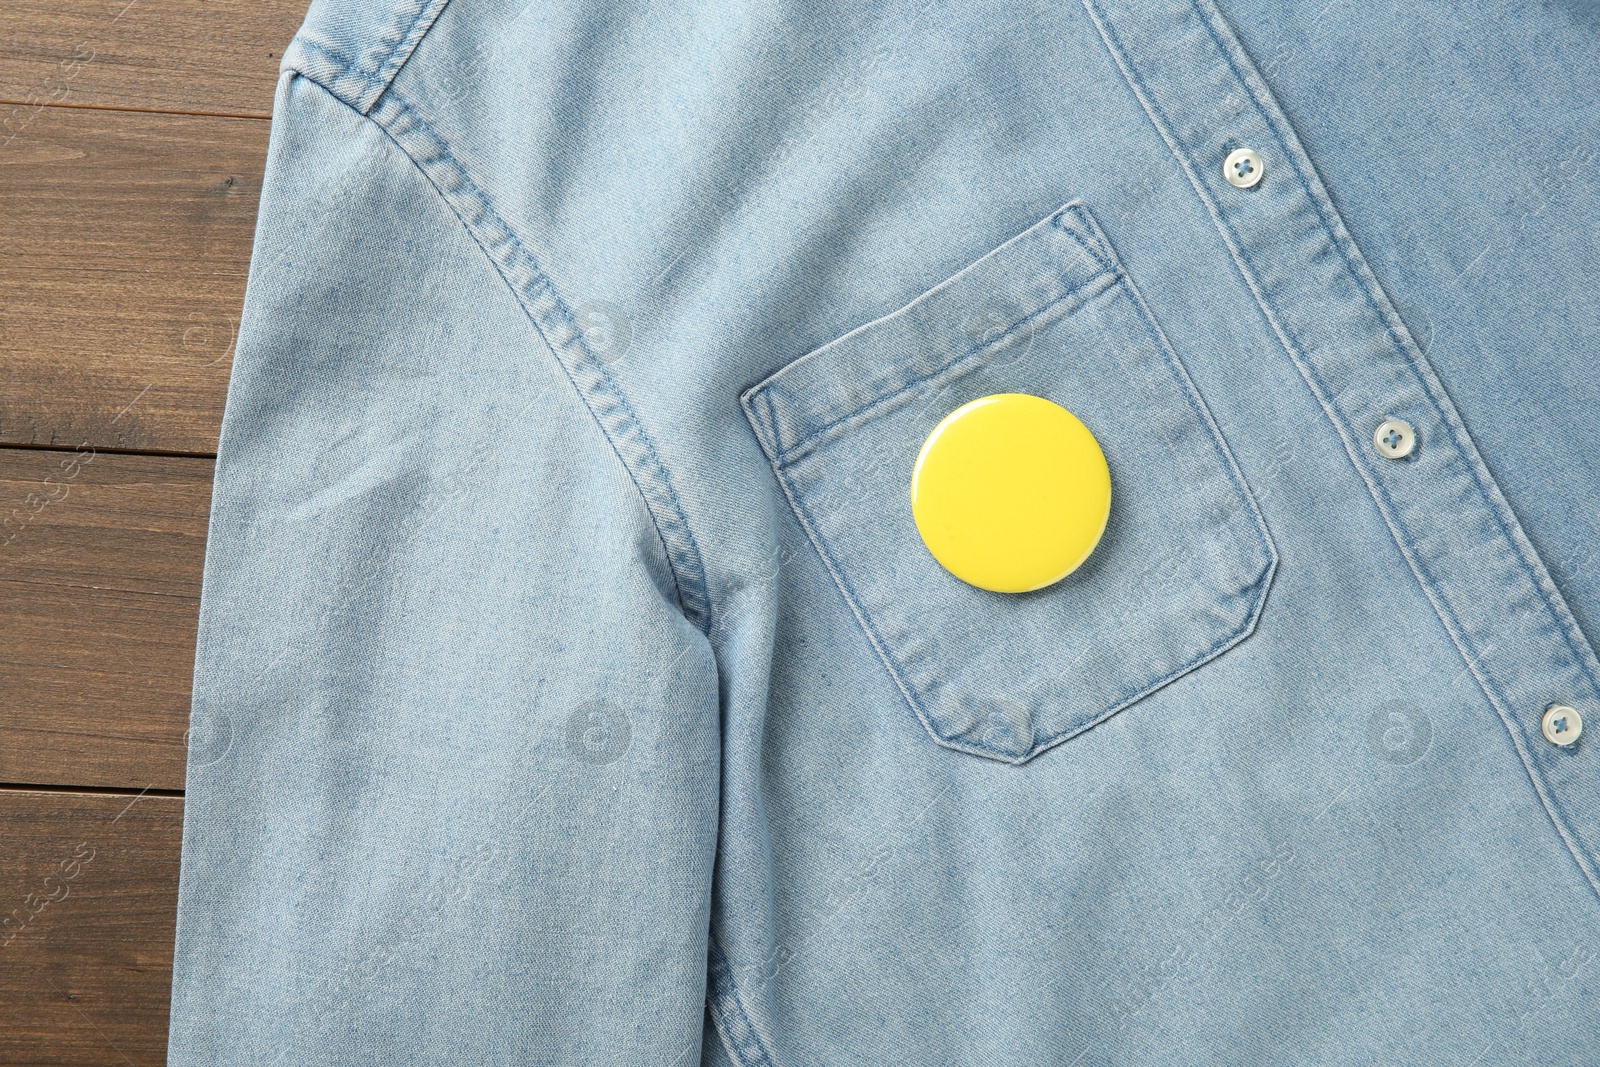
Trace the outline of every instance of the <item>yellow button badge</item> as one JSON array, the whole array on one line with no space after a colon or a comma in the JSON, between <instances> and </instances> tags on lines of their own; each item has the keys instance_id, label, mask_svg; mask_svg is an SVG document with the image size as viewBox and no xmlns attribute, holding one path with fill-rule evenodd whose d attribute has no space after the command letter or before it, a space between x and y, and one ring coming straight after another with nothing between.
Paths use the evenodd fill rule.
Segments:
<instances>
[{"instance_id":1,"label":"yellow button badge","mask_svg":"<svg viewBox=\"0 0 1600 1067\"><path fill-rule=\"evenodd\" d=\"M1095 437L1074 414L1045 398L1007 392L979 398L953 411L930 433L918 457L911 480L912 513L920 535L935 559L957 578L980 588L1003 593L1019 593L1044 588L1068 576L1092 553L1101 538L1109 516L1111 487L1108 465Z\"/></svg>"}]
</instances>

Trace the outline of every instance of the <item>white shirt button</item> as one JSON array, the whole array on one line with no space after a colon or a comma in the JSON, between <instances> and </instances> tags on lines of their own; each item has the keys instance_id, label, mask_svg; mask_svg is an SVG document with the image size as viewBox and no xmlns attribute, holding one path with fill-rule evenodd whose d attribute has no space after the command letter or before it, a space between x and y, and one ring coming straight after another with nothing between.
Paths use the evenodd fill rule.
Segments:
<instances>
[{"instance_id":1,"label":"white shirt button","mask_svg":"<svg viewBox=\"0 0 1600 1067\"><path fill-rule=\"evenodd\" d=\"M1575 708L1561 704L1552 704L1545 710L1541 722L1541 733L1550 743L1565 747L1574 744L1581 735L1583 727L1581 716Z\"/></svg>"},{"instance_id":2,"label":"white shirt button","mask_svg":"<svg viewBox=\"0 0 1600 1067\"><path fill-rule=\"evenodd\" d=\"M1403 459L1411 454L1416 444L1416 434L1413 426L1405 420L1391 417L1381 422L1375 430L1373 436L1374 447L1383 456L1390 459Z\"/></svg>"},{"instance_id":3,"label":"white shirt button","mask_svg":"<svg viewBox=\"0 0 1600 1067\"><path fill-rule=\"evenodd\" d=\"M1264 160L1255 150L1248 148L1241 148L1228 153L1223 165L1225 179L1236 188L1251 188L1260 181L1264 173Z\"/></svg>"}]
</instances>

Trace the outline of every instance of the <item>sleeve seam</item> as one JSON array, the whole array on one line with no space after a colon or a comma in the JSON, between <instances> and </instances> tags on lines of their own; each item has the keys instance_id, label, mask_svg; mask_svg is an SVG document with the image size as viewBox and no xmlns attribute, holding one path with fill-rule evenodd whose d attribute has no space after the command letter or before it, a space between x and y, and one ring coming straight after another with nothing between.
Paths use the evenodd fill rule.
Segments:
<instances>
[{"instance_id":1,"label":"sleeve seam","mask_svg":"<svg viewBox=\"0 0 1600 1067\"><path fill-rule=\"evenodd\" d=\"M673 578L681 611L705 634L710 635L712 621L710 600L699 546L655 446L610 370L593 353L571 310L533 256L437 134L395 91L385 91L366 113L313 75L296 71L347 107L371 122L402 152L456 217L493 266L559 364L624 467L647 509Z\"/></svg>"}]
</instances>

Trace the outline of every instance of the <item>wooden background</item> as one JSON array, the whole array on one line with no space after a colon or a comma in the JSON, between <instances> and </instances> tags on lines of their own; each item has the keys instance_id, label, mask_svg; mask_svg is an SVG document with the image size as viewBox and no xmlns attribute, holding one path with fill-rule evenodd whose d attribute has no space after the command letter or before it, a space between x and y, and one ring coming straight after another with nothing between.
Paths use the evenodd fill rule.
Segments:
<instances>
[{"instance_id":1,"label":"wooden background","mask_svg":"<svg viewBox=\"0 0 1600 1067\"><path fill-rule=\"evenodd\" d=\"M212 463L245 280L279 57L304 15L305 0L0 0L0 682L0 1065L164 1064L191 671Z\"/></svg>"}]
</instances>

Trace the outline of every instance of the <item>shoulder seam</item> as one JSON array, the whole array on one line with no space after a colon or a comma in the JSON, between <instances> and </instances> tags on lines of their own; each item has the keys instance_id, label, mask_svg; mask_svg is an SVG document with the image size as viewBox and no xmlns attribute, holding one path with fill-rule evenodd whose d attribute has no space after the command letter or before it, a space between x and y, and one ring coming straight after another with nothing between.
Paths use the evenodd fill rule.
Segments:
<instances>
[{"instance_id":1,"label":"shoulder seam","mask_svg":"<svg viewBox=\"0 0 1600 1067\"><path fill-rule=\"evenodd\" d=\"M303 75L363 116L368 116L451 0L405 0L374 42L360 49L361 55L346 55L336 42L323 40L308 17L286 47L279 65L279 73L292 70Z\"/></svg>"},{"instance_id":2,"label":"shoulder seam","mask_svg":"<svg viewBox=\"0 0 1600 1067\"><path fill-rule=\"evenodd\" d=\"M427 34L450 0L425 0L403 34L398 35L384 60L369 77L358 100L357 110L368 115L391 85L420 42Z\"/></svg>"},{"instance_id":3,"label":"shoulder seam","mask_svg":"<svg viewBox=\"0 0 1600 1067\"><path fill-rule=\"evenodd\" d=\"M538 262L430 126L392 90L378 98L370 112L364 113L413 164L477 243L524 310L534 328L547 345L622 464L646 506L671 571L681 611L705 634L710 634L712 624L710 598L699 546L656 448L610 370L592 351L572 312ZM301 73L353 111L360 110L315 77Z\"/></svg>"}]
</instances>

